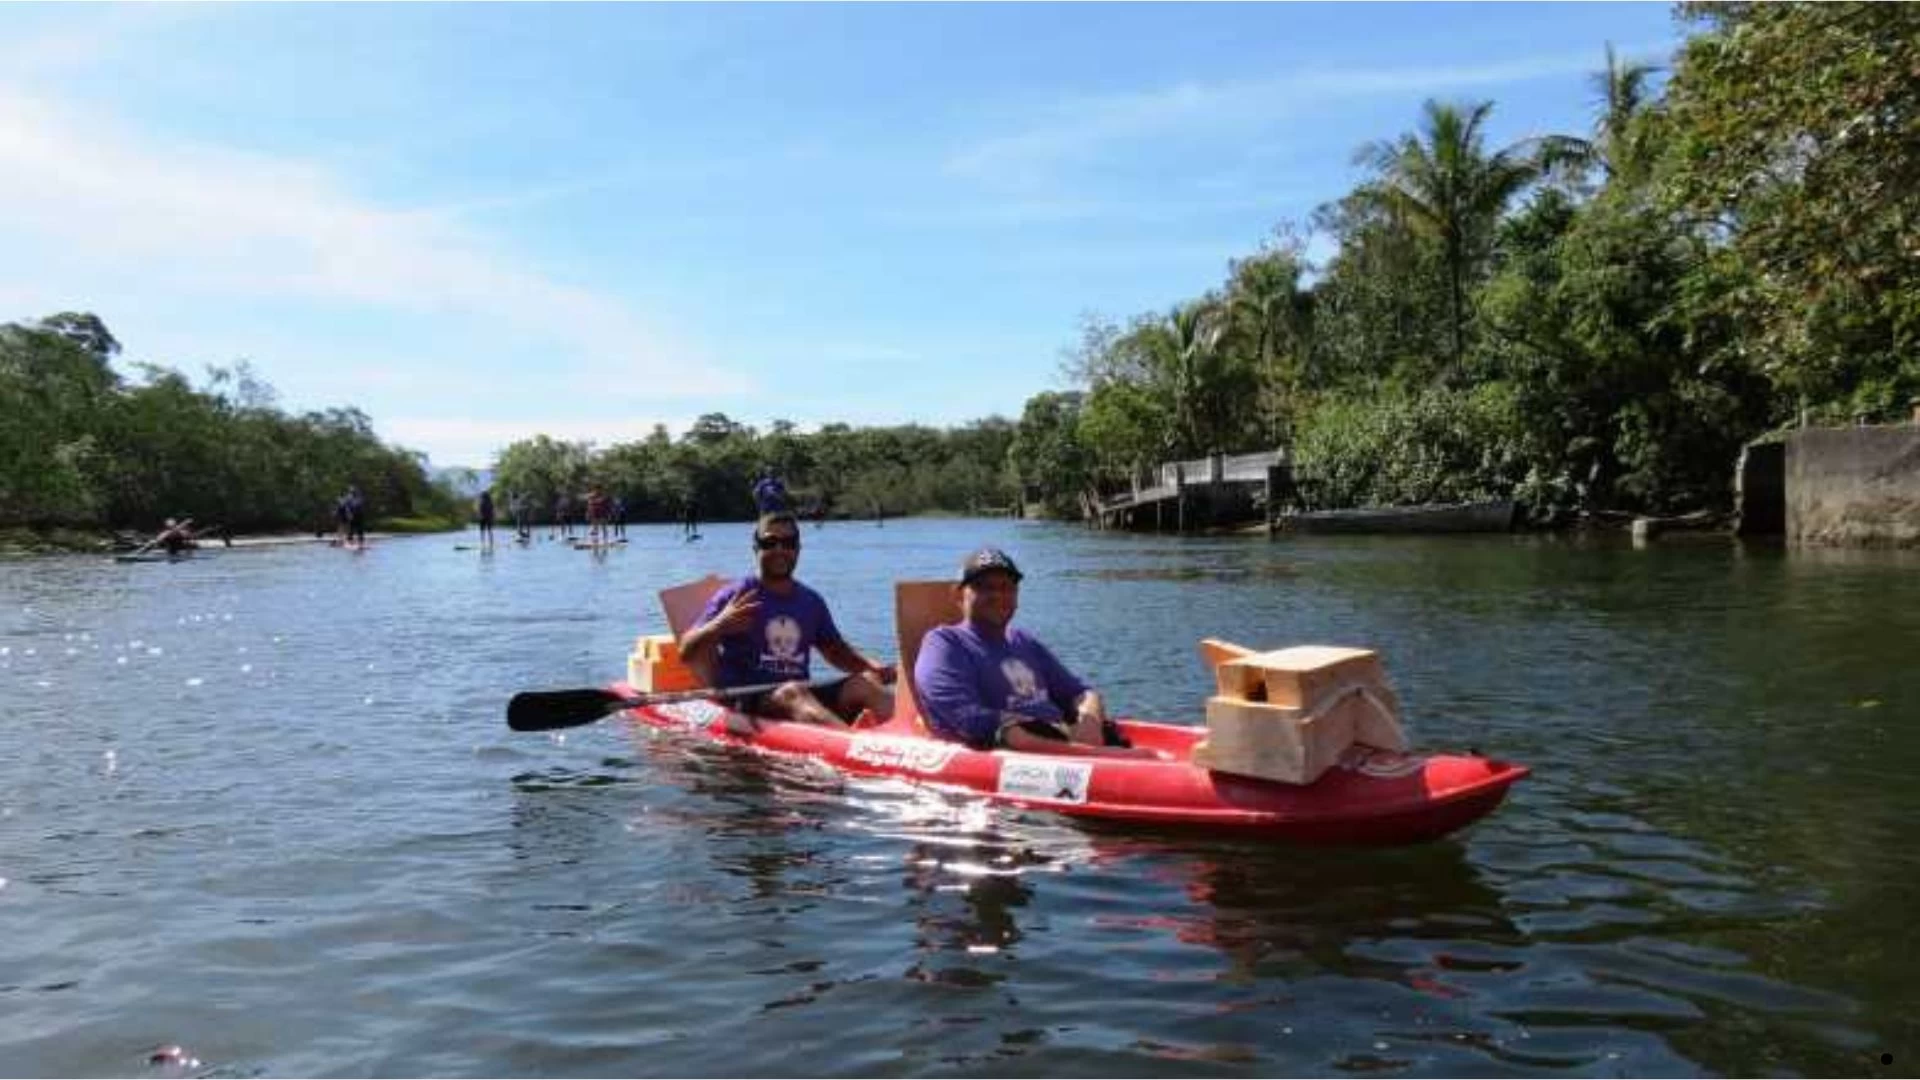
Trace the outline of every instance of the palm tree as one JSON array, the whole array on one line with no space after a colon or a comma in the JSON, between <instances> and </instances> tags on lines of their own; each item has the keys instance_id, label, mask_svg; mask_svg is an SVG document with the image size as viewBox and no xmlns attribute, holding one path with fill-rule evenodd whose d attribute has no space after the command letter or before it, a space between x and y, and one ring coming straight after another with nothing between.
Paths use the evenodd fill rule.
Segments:
<instances>
[{"instance_id":1,"label":"palm tree","mask_svg":"<svg viewBox=\"0 0 1920 1080\"><path fill-rule=\"evenodd\" d=\"M1281 418L1298 394L1301 371L1305 361L1312 314L1312 293L1299 287L1305 268L1297 252L1281 249L1233 264L1228 306L1233 319L1233 329L1250 338L1251 353L1258 367L1261 394L1260 411L1268 444L1277 445L1282 437ZM1283 350L1293 356L1286 372L1279 371L1279 357Z\"/></svg>"},{"instance_id":2,"label":"palm tree","mask_svg":"<svg viewBox=\"0 0 1920 1080\"><path fill-rule=\"evenodd\" d=\"M1173 428L1165 434L1168 452L1180 453L1207 449L1215 434L1208 420L1218 409L1214 399L1221 390L1216 370L1220 356L1219 346L1226 328L1219 306L1203 301L1172 308L1163 319L1145 326L1143 343L1170 389L1174 405Z\"/></svg>"},{"instance_id":3,"label":"palm tree","mask_svg":"<svg viewBox=\"0 0 1920 1080\"><path fill-rule=\"evenodd\" d=\"M1510 199L1540 174L1543 162L1534 144L1517 144L1489 154L1484 150L1483 126L1494 105L1488 101L1462 107L1427 100L1422 131L1364 146L1355 160L1374 169L1379 177L1366 190L1415 230L1439 240L1450 308L1452 367L1459 369L1465 348L1465 281L1494 225Z\"/></svg>"},{"instance_id":4,"label":"palm tree","mask_svg":"<svg viewBox=\"0 0 1920 1080\"><path fill-rule=\"evenodd\" d=\"M1650 79L1662 68L1646 62L1622 60L1609 42L1605 49L1605 68L1588 76L1595 91L1595 117L1591 138L1557 135L1538 139L1540 158L1545 168L1567 170L1576 182L1584 181L1587 171L1598 167L1605 181L1619 179L1636 184L1645 178L1648 164L1643 134L1636 123L1646 110L1650 94Z\"/></svg>"},{"instance_id":5,"label":"palm tree","mask_svg":"<svg viewBox=\"0 0 1920 1080\"><path fill-rule=\"evenodd\" d=\"M1599 96L1599 114L1596 121L1591 157L1602 169L1608 179L1623 177L1630 181L1641 178L1645 171L1644 153L1635 136L1634 122L1647 106L1650 79L1661 69L1656 65L1637 61L1622 61L1609 42L1605 48L1606 68L1590 76Z\"/></svg>"}]
</instances>

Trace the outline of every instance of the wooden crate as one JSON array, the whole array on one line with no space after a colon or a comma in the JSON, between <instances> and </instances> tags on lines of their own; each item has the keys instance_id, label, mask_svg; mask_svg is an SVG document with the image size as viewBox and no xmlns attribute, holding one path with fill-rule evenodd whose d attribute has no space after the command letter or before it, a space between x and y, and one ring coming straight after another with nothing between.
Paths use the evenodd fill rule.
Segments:
<instances>
[{"instance_id":1,"label":"wooden crate","mask_svg":"<svg viewBox=\"0 0 1920 1080\"><path fill-rule=\"evenodd\" d=\"M1355 696L1318 716L1285 707L1216 696L1206 701L1207 738L1196 746L1191 757L1195 763L1218 771L1296 784L1311 783L1338 761L1354 743L1357 714L1367 704Z\"/></svg>"},{"instance_id":2,"label":"wooden crate","mask_svg":"<svg viewBox=\"0 0 1920 1080\"><path fill-rule=\"evenodd\" d=\"M1208 737L1193 752L1194 763L1217 771L1299 784L1312 783L1356 743L1404 752L1406 744L1399 721L1400 706L1376 654L1369 650L1316 646L1304 646L1259 653L1211 642L1202 644L1203 656L1213 662L1219 693L1206 703Z\"/></svg>"},{"instance_id":3,"label":"wooden crate","mask_svg":"<svg viewBox=\"0 0 1920 1080\"><path fill-rule=\"evenodd\" d=\"M1386 678L1377 653L1370 650L1324 646L1300 646L1252 654L1221 662L1215 669L1218 694L1226 697L1297 708L1311 708L1327 692L1351 681L1385 686Z\"/></svg>"}]
</instances>

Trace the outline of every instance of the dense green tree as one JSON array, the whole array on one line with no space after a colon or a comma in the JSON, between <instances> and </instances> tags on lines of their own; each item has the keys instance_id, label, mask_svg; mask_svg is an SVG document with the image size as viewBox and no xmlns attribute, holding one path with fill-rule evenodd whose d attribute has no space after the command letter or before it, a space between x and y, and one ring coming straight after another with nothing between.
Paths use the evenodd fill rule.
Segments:
<instances>
[{"instance_id":1,"label":"dense green tree","mask_svg":"<svg viewBox=\"0 0 1920 1080\"><path fill-rule=\"evenodd\" d=\"M1920 136L1920 7L1912 4L1726 4L1683 4L1683 13L1703 28L1683 48L1668 93L1671 138L1665 192L1709 240L1732 255L1714 268L1718 292L1694 291L1743 325L1749 355L1787 397L1819 419L1894 418L1920 389Z\"/></svg>"},{"instance_id":2,"label":"dense green tree","mask_svg":"<svg viewBox=\"0 0 1920 1080\"><path fill-rule=\"evenodd\" d=\"M274 393L245 363L210 369L207 387L196 387L181 372L151 364L134 365L139 381L127 383L111 367L120 345L101 319L91 313L65 312L34 324L0 327L0 523L150 527L165 516L191 516L202 526L221 524L233 529L306 527L318 523L349 482L364 487L375 520L417 516L444 517L455 505L452 493L430 482L420 456L380 443L365 415L353 409L291 417L274 408Z\"/></svg>"},{"instance_id":3,"label":"dense green tree","mask_svg":"<svg viewBox=\"0 0 1920 1080\"><path fill-rule=\"evenodd\" d=\"M1338 249L1311 290L1315 332L1311 342L1310 385L1317 389L1378 382L1425 383L1437 373L1439 359L1447 354L1447 292L1438 244L1413 232L1399 213L1364 188L1318 209L1314 223L1335 241Z\"/></svg>"},{"instance_id":4,"label":"dense green tree","mask_svg":"<svg viewBox=\"0 0 1920 1080\"><path fill-rule=\"evenodd\" d=\"M1490 152L1485 149L1484 125L1493 108L1491 101L1462 106L1426 101L1421 131L1363 147L1356 160L1374 170L1377 179L1363 191L1384 204L1412 228L1438 242L1448 297L1450 357L1456 371L1465 358L1468 320L1467 291L1474 272L1486 256L1493 229L1509 202L1541 173L1539 160L1527 147L1513 146Z\"/></svg>"},{"instance_id":5,"label":"dense green tree","mask_svg":"<svg viewBox=\"0 0 1920 1080\"><path fill-rule=\"evenodd\" d=\"M1260 437L1269 445L1281 445L1291 434L1293 417L1301 405L1310 380L1315 307L1313 293L1302 286L1307 272L1302 245L1297 240L1267 248L1253 256L1230 263L1226 297L1228 320L1226 347L1242 355L1257 387L1256 410Z\"/></svg>"},{"instance_id":6,"label":"dense green tree","mask_svg":"<svg viewBox=\"0 0 1920 1080\"><path fill-rule=\"evenodd\" d=\"M1086 395L1071 392L1043 392L1028 399L1011 441L1008 458L1025 498L1028 491L1038 496L1048 512L1058 516L1077 516L1080 498L1090 487L1090 456L1080 437L1079 428Z\"/></svg>"}]
</instances>

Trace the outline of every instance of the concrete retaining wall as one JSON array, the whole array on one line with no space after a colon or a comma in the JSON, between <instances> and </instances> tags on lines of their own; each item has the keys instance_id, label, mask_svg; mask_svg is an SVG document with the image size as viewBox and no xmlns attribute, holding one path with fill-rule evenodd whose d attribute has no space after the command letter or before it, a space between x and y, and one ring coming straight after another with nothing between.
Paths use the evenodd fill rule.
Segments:
<instances>
[{"instance_id":1,"label":"concrete retaining wall","mask_svg":"<svg viewBox=\"0 0 1920 1080\"><path fill-rule=\"evenodd\" d=\"M1786 441L1785 462L1786 533L1789 544L1920 547L1920 426L1900 425L1850 428L1804 429L1791 433Z\"/></svg>"}]
</instances>

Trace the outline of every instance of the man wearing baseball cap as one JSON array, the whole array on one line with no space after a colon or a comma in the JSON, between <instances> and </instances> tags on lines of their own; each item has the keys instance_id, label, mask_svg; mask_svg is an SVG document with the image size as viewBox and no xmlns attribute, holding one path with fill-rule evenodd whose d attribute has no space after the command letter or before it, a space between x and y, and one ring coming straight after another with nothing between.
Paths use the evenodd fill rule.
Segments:
<instances>
[{"instance_id":1,"label":"man wearing baseball cap","mask_svg":"<svg viewBox=\"0 0 1920 1080\"><path fill-rule=\"evenodd\" d=\"M973 552L962 564L959 587L963 621L929 630L914 666L916 697L935 734L980 749L1002 748L1030 752L1150 757L1151 752L1132 750L1107 718L1100 696L1066 668L1036 638L1009 625L1017 609L1021 571L1006 552L990 547Z\"/></svg>"}]
</instances>

